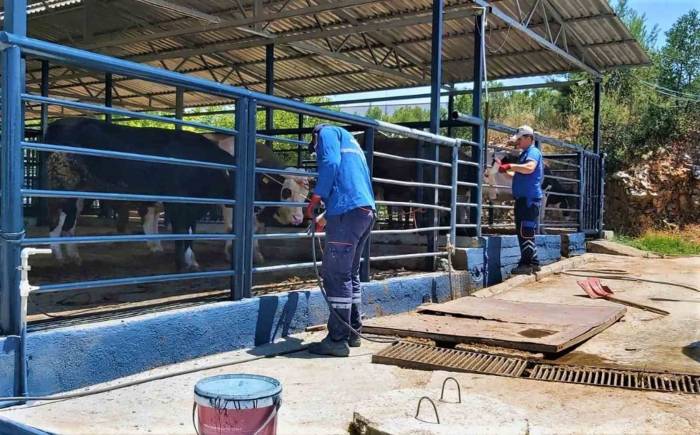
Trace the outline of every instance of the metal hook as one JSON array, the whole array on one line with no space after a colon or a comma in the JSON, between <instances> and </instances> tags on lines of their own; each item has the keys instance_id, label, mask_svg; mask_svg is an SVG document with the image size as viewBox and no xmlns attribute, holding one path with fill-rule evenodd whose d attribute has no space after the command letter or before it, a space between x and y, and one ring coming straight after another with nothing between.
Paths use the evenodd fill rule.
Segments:
<instances>
[{"instance_id":1,"label":"metal hook","mask_svg":"<svg viewBox=\"0 0 700 435\"><path fill-rule=\"evenodd\" d=\"M440 420L436 405L435 404L432 399L426 396L422 396L419 400L416 412L415 419L428 423L430 423L430 422L423 420L419 419L418 417L420 413L421 405L421 404L425 398L426 399L432 404L434 411L436 419L436 424L440 424Z\"/></svg>"},{"instance_id":2,"label":"metal hook","mask_svg":"<svg viewBox=\"0 0 700 435\"><path fill-rule=\"evenodd\" d=\"M451 377L447 377L443 382L442 387L440 399L440 401L446 402L444 400L444 396L445 386L448 380L453 380L457 388L458 396L458 402L456 403L462 403L461 398L461 388L458 382L455 378Z\"/></svg>"}]
</instances>

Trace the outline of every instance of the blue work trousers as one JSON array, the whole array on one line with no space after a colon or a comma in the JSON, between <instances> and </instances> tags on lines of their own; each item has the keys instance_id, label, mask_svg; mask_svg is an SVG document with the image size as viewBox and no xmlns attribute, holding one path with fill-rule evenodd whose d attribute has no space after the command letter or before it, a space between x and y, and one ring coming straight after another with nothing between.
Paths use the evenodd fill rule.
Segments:
<instances>
[{"instance_id":1,"label":"blue work trousers","mask_svg":"<svg viewBox=\"0 0 700 435\"><path fill-rule=\"evenodd\" d=\"M371 208L359 207L340 215L328 216L327 221L322 273L324 286L331 306L345 322L350 324L354 329L359 331L362 325L361 318L361 291L359 274L361 257L375 220L375 213ZM333 341L349 340L350 330L330 312L328 324L328 334Z\"/></svg>"},{"instance_id":2,"label":"blue work trousers","mask_svg":"<svg viewBox=\"0 0 700 435\"><path fill-rule=\"evenodd\" d=\"M539 212L541 204L541 199L516 198L515 205L515 223L521 254L520 265L527 265L538 266L539 264L535 239L539 224Z\"/></svg>"}]
</instances>

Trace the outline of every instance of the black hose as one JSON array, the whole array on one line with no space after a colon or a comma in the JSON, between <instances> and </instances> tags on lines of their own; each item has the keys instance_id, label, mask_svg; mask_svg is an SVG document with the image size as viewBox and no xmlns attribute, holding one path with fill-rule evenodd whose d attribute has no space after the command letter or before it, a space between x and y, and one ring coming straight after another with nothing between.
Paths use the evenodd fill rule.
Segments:
<instances>
[{"instance_id":1,"label":"black hose","mask_svg":"<svg viewBox=\"0 0 700 435\"><path fill-rule=\"evenodd\" d=\"M0 397L0 401L52 401L73 399L103 393L164 379L193 373L218 368L256 361L261 359L270 358L305 351L309 345L302 345L293 349L277 352L267 355L256 356L237 361L217 363L205 366L199 366L194 368L152 376L112 386L99 388L80 392L49 396L30 396L8 397Z\"/></svg>"},{"instance_id":2,"label":"black hose","mask_svg":"<svg viewBox=\"0 0 700 435\"><path fill-rule=\"evenodd\" d=\"M560 274L578 277L592 277L615 280L638 282L645 282L664 285L675 286L697 292L700 292L700 289L685 284L672 282L646 279L627 276L629 272L622 269L570 269L570 270L559 272Z\"/></svg>"}]
</instances>

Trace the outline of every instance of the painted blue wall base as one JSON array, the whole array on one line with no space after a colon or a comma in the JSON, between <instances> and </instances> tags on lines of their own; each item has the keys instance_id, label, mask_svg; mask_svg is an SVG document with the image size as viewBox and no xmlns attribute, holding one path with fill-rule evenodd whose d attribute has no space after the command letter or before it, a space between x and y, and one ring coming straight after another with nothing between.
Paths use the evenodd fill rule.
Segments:
<instances>
[{"instance_id":1,"label":"painted blue wall base","mask_svg":"<svg viewBox=\"0 0 700 435\"><path fill-rule=\"evenodd\" d=\"M52 435L52 433L48 432L17 422L11 420L0 416L0 435Z\"/></svg>"},{"instance_id":2,"label":"painted blue wall base","mask_svg":"<svg viewBox=\"0 0 700 435\"><path fill-rule=\"evenodd\" d=\"M520 258L520 253L517 236L490 236L485 238L486 248L468 248L466 252L466 267L469 272L471 288L476 289L501 283L511 275L511 271L516 267ZM539 260L542 265L550 264L557 261L561 258L561 239L559 235L536 235L536 242Z\"/></svg>"},{"instance_id":3,"label":"painted blue wall base","mask_svg":"<svg viewBox=\"0 0 700 435\"><path fill-rule=\"evenodd\" d=\"M158 367L212 354L260 345L303 330L309 326L325 323L329 313L319 289L269 295L239 301L223 302L138 316L130 318L29 333L27 342L29 361L29 395L48 395L108 381ZM449 279L446 273L432 273L408 277L396 278L363 284L363 304L366 318L409 311L428 301L444 301L450 297ZM0 340L0 349L8 349L0 355L0 391L4 397L13 395L14 369L14 346L6 336Z\"/></svg>"},{"instance_id":4,"label":"painted blue wall base","mask_svg":"<svg viewBox=\"0 0 700 435\"><path fill-rule=\"evenodd\" d=\"M566 258L582 255L586 252L586 239L584 233L572 233L570 234L565 234L561 235L562 242L561 245L561 253L562 257L568 257Z\"/></svg>"}]
</instances>

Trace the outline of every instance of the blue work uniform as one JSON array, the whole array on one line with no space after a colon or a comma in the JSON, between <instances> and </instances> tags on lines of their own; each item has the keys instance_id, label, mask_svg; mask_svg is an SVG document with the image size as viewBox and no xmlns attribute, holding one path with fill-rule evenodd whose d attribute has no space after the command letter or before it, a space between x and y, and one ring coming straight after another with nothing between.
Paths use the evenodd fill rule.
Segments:
<instances>
[{"instance_id":1,"label":"blue work uniform","mask_svg":"<svg viewBox=\"0 0 700 435\"><path fill-rule=\"evenodd\" d=\"M544 166L541 151L532 144L530 147L522 151L518 159L518 164L524 164L529 161L535 161L537 165L534 171L529 174L514 173L512 187L512 192L515 199L515 222L521 254L520 265L539 266L535 237L539 223L539 217L543 194L541 185L544 177Z\"/></svg>"},{"instance_id":2,"label":"blue work uniform","mask_svg":"<svg viewBox=\"0 0 700 435\"><path fill-rule=\"evenodd\" d=\"M370 173L364 153L356 139L345 129L331 125L321 127L317 134L316 150L319 175L314 193L322 197L325 204L327 221L322 273L324 285L330 304L343 320L348 323L356 330L361 329L361 292L359 272L361 256L375 220L375 203L372 189ZM331 314L328 323L328 334L333 341L341 341L350 339L350 330Z\"/></svg>"}]
</instances>

